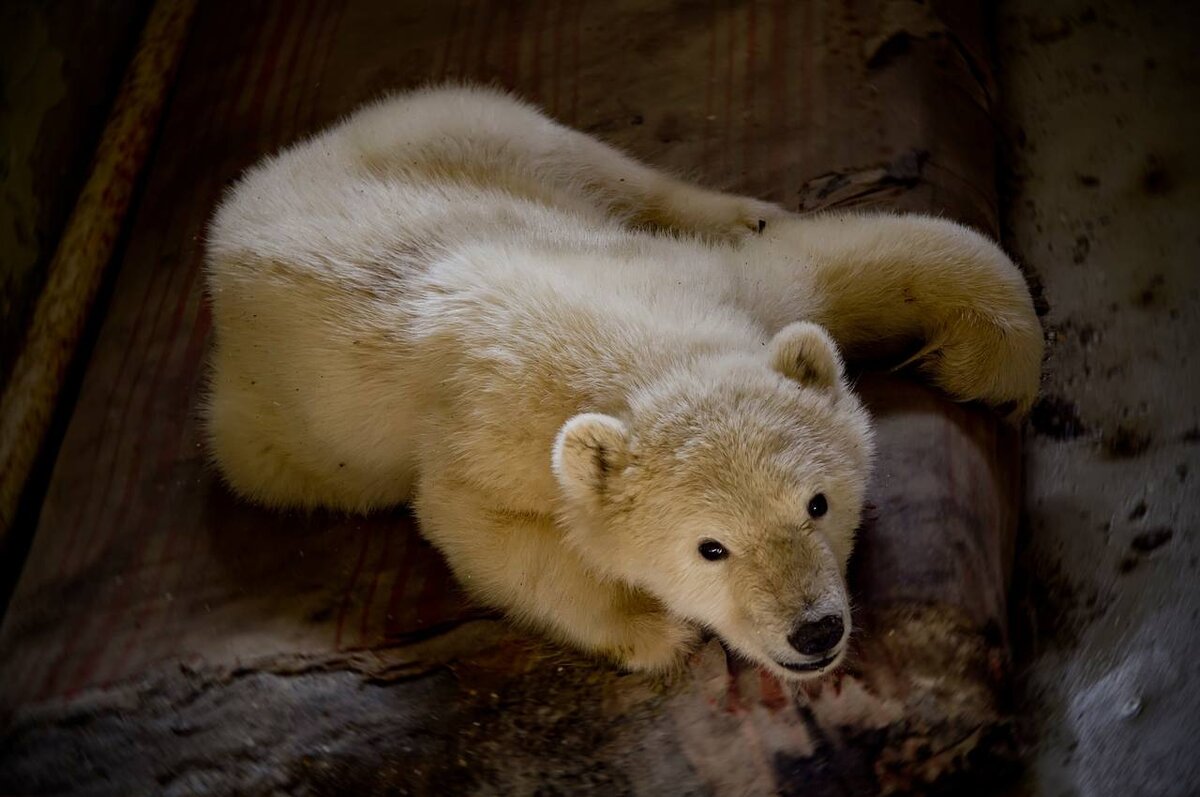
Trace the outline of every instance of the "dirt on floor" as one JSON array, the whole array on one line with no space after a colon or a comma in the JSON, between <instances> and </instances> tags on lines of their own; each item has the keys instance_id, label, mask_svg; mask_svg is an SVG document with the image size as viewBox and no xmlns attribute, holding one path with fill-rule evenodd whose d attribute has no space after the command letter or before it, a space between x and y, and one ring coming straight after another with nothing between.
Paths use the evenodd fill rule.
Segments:
<instances>
[{"instance_id":1,"label":"dirt on floor","mask_svg":"<svg viewBox=\"0 0 1200 797\"><path fill-rule=\"evenodd\" d=\"M1047 795L1193 795L1200 792L1200 585L1200 504L1196 499L1200 468L1200 354L1200 151L1200 66L1193 37L1200 26L1200 6L1188 3L1010 0L999 7L999 62L1006 107L1006 244L1027 267L1039 292L1050 343L1043 398L1032 415L1027 437L1025 520L1013 605L1021 677L1020 698L1030 749L1029 792Z\"/></svg>"}]
</instances>

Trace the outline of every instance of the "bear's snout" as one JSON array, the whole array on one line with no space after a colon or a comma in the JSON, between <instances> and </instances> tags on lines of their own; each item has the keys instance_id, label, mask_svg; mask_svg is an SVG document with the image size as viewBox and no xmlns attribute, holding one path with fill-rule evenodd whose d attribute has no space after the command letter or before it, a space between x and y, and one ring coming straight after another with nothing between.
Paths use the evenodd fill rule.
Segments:
<instances>
[{"instance_id":1,"label":"bear's snout","mask_svg":"<svg viewBox=\"0 0 1200 797\"><path fill-rule=\"evenodd\" d=\"M845 633L844 623L841 615L830 614L813 621L801 621L787 637L790 644L796 651L806 656L825 658L840 644Z\"/></svg>"}]
</instances>

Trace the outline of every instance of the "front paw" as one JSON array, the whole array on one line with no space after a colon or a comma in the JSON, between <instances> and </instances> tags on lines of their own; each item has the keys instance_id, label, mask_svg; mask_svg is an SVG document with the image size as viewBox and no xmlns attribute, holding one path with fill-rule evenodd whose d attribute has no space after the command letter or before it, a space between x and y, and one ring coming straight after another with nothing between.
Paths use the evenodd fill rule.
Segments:
<instances>
[{"instance_id":1,"label":"front paw","mask_svg":"<svg viewBox=\"0 0 1200 797\"><path fill-rule=\"evenodd\" d=\"M745 237L763 233L771 224L788 214L776 205L747 197L718 194L712 202L712 206L705 211L709 220L707 225L710 235L723 240L736 241Z\"/></svg>"},{"instance_id":2,"label":"front paw","mask_svg":"<svg viewBox=\"0 0 1200 797\"><path fill-rule=\"evenodd\" d=\"M779 206L748 197L734 195L687 186L671 192L663 208L666 218L662 220L664 226L687 231L712 240L732 242L761 233L777 220L789 215Z\"/></svg>"},{"instance_id":3,"label":"front paw","mask_svg":"<svg viewBox=\"0 0 1200 797\"><path fill-rule=\"evenodd\" d=\"M627 643L622 646L618 657L621 665L629 670L656 672L665 672L677 667L700 639L700 633L696 627L662 612L651 612L629 618Z\"/></svg>"},{"instance_id":4,"label":"front paw","mask_svg":"<svg viewBox=\"0 0 1200 797\"><path fill-rule=\"evenodd\" d=\"M1021 296L1013 305L1001 309L980 307L954 314L937 324L930 334L928 343L913 360L919 370L936 385L958 400L979 401L995 408L1003 415L1013 418L1023 417L1033 405L1039 388L1044 348L1043 332L1032 307L1021 306Z\"/></svg>"}]
</instances>

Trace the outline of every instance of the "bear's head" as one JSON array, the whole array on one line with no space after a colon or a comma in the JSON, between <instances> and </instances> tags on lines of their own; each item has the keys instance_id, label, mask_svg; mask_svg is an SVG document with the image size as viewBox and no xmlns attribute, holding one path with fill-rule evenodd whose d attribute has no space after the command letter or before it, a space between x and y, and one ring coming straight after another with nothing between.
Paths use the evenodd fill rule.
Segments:
<instances>
[{"instance_id":1,"label":"bear's head","mask_svg":"<svg viewBox=\"0 0 1200 797\"><path fill-rule=\"evenodd\" d=\"M782 676L803 679L838 665L851 627L845 571L860 518L874 446L868 416L846 384L841 358L828 334L818 325L802 322L783 328L767 346L765 357L721 356L700 359L637 393L624 419L590 412L570 419L558 434L552 463L563 495L562 512L568 540L600 575L633 584L659 599L669 611L714 631L731 647Z\"/></svg>"}]
</instances>

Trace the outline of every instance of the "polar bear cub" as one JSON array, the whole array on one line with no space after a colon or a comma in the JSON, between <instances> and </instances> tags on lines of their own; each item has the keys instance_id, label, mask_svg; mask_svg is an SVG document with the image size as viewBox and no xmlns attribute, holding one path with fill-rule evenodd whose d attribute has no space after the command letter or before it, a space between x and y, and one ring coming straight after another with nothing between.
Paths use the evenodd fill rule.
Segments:
<instances>
[{"instance_id":1,"label":"polar bear cub","mask_svg":"<svg viewBox=\"0 0 1200 797\"><path fill-rule=\"evenodd\" d=\"M856 356L916 350L910 361L955 398L1026 410L1035 398L1043 338L1022 276L994 243L943 219L886 215L795 216L756 200L704 190L653 170L499 92L455 86L389 98L251 168L223 201L209 230L207 271L217 333L208 416L212 453L234 491L276 507L329 507L359 512L411 501L421 528L474 596L564 641L635 669L668 669L703 629L782 677L818 675L839 663L850 627L845 575L873 455L870 421L845 379L841 352Z\"/></svg>"}]
</instances>

